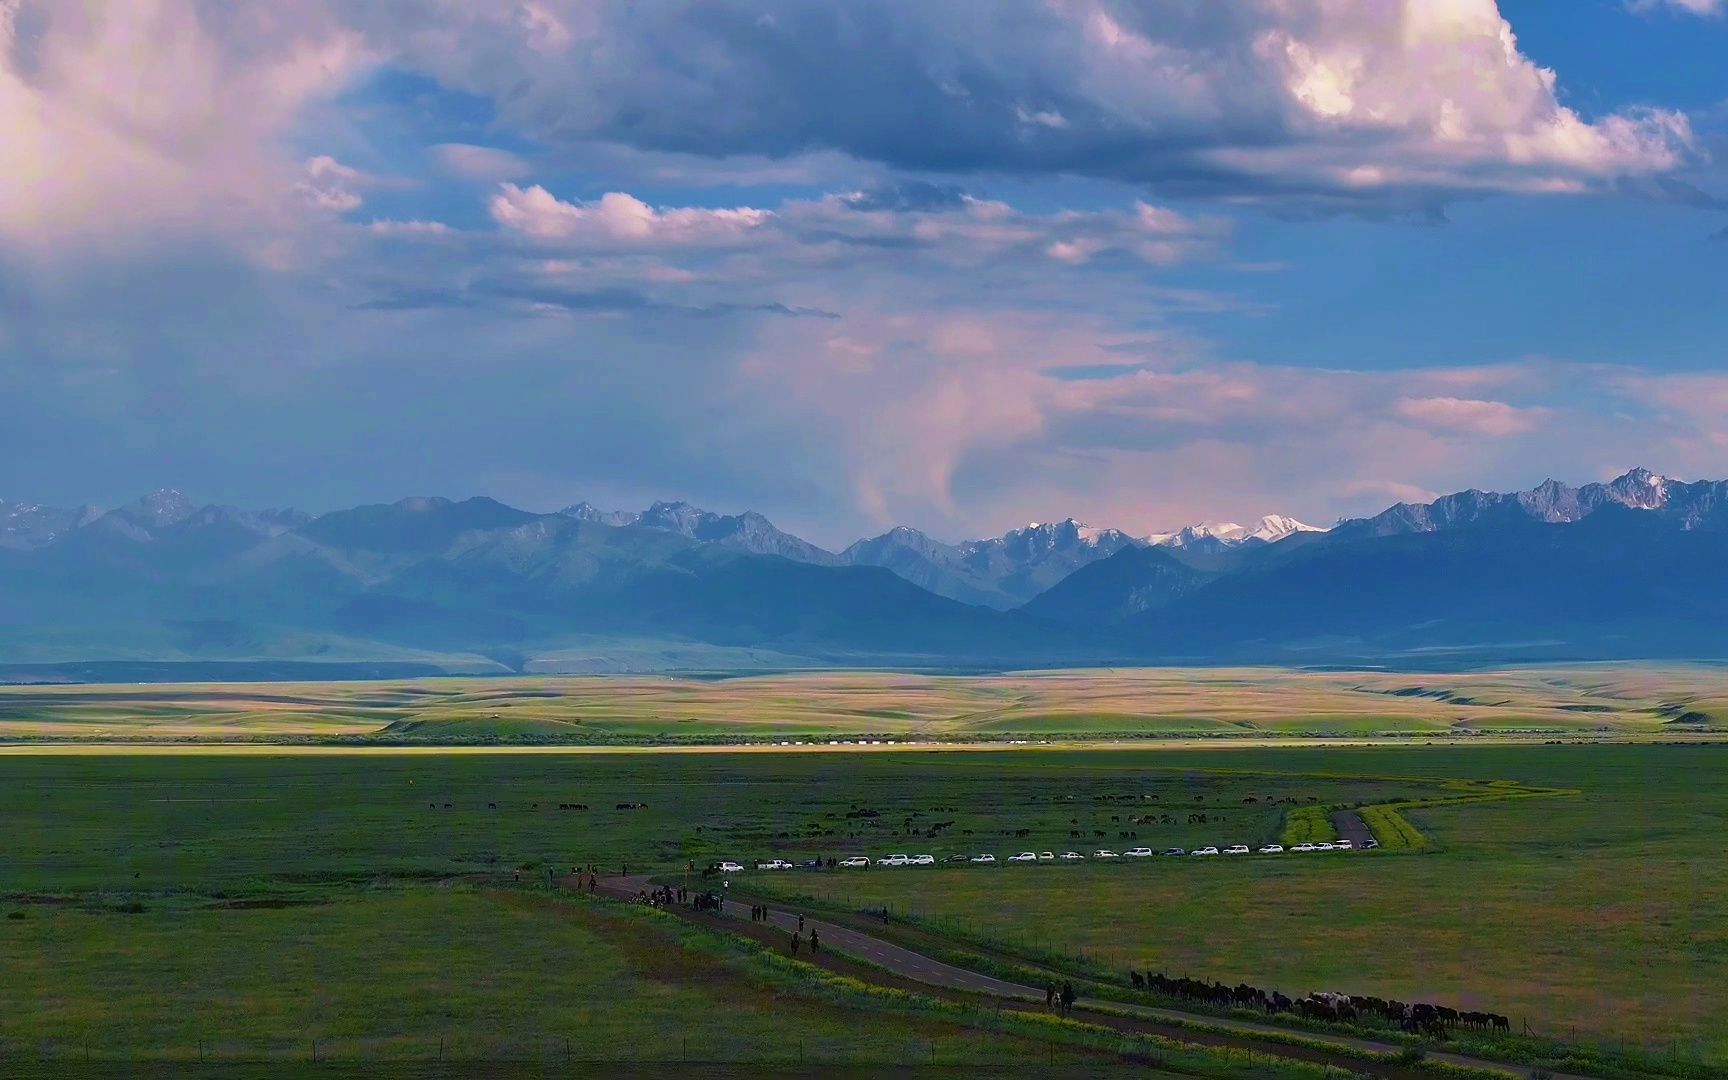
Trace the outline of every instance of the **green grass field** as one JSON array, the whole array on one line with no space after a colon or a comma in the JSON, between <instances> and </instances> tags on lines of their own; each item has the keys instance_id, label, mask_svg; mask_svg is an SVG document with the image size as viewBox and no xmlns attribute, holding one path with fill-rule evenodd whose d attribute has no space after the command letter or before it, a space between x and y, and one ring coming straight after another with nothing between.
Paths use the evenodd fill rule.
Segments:
<instances>
[{"instance_id":1,"label":"green grass field","mask_svg":"<svg viewBox=\"0 0 1728 1080\"><path fill-rule=\"evenodd\" d=\"M389 1061L534 1060L556 1064L721 1062L819 1066L975 1065L1019 1058L1083 1069L1098 1057L945 1019L882 1011L865 1026L845 1003L790 993L784 980L743 955L689 946L672 920L577 900L564 902L520 893L412 887L369 891L315 906L236 911L167 906L134 916L52 907L6 923L0 941L7 976L0 988L7 1057L31 1056L81 1064L85 1061L312 1060L335 1064Z\"/></svg>"},{"instance_id":2,"label":"green grass field","mask_svg":"<svg viewBox=\"0 0 1728 1080\"><path fill-rule=\"evenodd\" d=\"M709 678L663 676L456 678L385 682L0 687L0 740L175 741L359 741L401 743L697 744L836 739L980 741L1170 738L1241 740L1314 736L1449 738L1701 734L1728 728L1728 670L1715 665L1593 665L1465 673L1313 672L1265 668L1022 672L978 677L841 672Z\"/></svg>"},{"instance_id":3,"label":"green grass field","mask_svg":"<svg viewBox=\"0 0 1728 1080\"><path fill-rule=\"evenodd\" d=\"M1379 802L1445 794L1435 782L1190 769L1168 751L1027 750L971 753L608 755L421 754L0 756L0 819L14 823L4 874L6 890L300 890L381 877L432 879L536 865L602 864L664 870L727 859L842 857L856 852L990 850L1002 857L1027 848L1258 843L1277 838L1285 809L1321 802ZM619 810L619 803L646 803L643 809Z\"/></svg>"},{"instance_id":4,"label":"green grass field","mask_svg":"<svg viewBox=\"0 0 1728 1080\"><path fill-rule=\"evenodd\" d=\"M863 909L887 905L947 931L1028 954L1074 951L1106 965L1282 988L1293 995L1327 989L1501 1011L1543 1033L1687 1052L1728 1064L1728 907L1728 861L1722 858L1722 825L1728 818L1728 747L1565 747L1180 753L1197 767L1321 769L1339 773L1472 776L1578 788L1579 797L1485 803L1406 812L1433 845L1423 852L1244 860L1169 860L1131 869L1107 865L1029 867L1024 873L866 871L849 877L758 875L752 886Z\"/></svg>"},{"instance_id":5,"label":"green grass field","mask_svg":"<svg viewBox=\"0 0 1728 1080\"><path fill-rule=\"evenodd\" d=\"M1328 989L1502 1011L1544 1033L1675 1045L1728 1064L1728 913L1719 827L1728 816L1728 746L1487 744L1474 746L1182 749L1027 748L966 752L614 754L354 751L312 754L258 747L234 754L94 753L0 755L0 912L0 966L30 977L0 979L0 1037L76 1040L133 1013L159 1030L163 1055L183 1053L200 1013L223 1017L230 1039L300 1038L314 1028L362 1053L377 1039L418 1047L438 1027L436 970L487 971L443 1018L449 1038L558 1028L583 1014L539 1000L595 951L580 918L492 901L475 883L533 886L547 869L591 863L675 873L687 862L926 852L937 854L1267 842L1283 835L1289 813L1330 806L1442 803L1402 811L1423 845L1398 853L741 875L735 884L862 910L887 905L943 933L1031 956L1079 952L1112 970L1134 967L1305 992ZM1530 788L1578 794L1518 798Z\"/></svg>"}]
</instances>

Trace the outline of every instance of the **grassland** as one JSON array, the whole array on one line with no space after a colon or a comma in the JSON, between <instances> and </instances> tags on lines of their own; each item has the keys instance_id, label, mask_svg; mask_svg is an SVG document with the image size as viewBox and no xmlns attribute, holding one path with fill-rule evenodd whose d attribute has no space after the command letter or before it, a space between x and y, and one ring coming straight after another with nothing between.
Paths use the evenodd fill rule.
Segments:
<instances>
[{"instance_id":1,"label":"grassland","mask_svg":"<svg viewBox=\"0 0 1728 1080\"><path fill-rule=\"evenodd\" d=\"M65 1048L97 1034L178 1061L198 1042L295 1046L312 1031L361 1060L450 1040L533 1039L575 1028L624 1032L594 1053L658 1055L650 1030L672 1015L699 1015L719 1047L741 1047L785 1022L734 1021L715 1001L755 1001L743 968L681 982L646 958L690 951L639 927L624 935L584 914L527 904L517 891L578 864L677 873L689 862L886 854L1251 844L1287 838L1294 823L1325 830L1328 807L1354 807L1400 851L1334 856L743 875L737 887L852 911L886 906L944 935L1035 961L1076 954L1110 972L1136 967L1303 992L1325 988L1504 1012L1542 1032L1682 1048L1728 1069L1728 866L1718 850L1728 811L1728 748L1704 738L1727 696L1714 669L1603 666L1456 676L1241 672L1045 673L969 678L858 674L713 680L530 679L205 687L14 687L0 693L1 824L0 924L0 1038L36 1037ZM974 1034L888 1022L881 1065L924 1038L960 1062L979 1049ZM642 744L819 742L827 752L653 752ZM1045 738L1071 745L909 750L906 741ZM1086 749L1082 738L1121 738L1129 748ZM847 738L901 746L828 747ZM1346 745L1379 734L1388 745Z\"/></svg>"},{"instance_id":2,"label":"grassland","mask_svg":"<svg viewBox=\"0 0 1728 1080\"><path fill-rule=\"evenodd\" d=\"M354 742L433 744L537 743L578 745L728 743L806 740L996 741L1161 738L1249 739L1309 736L1473 738L1484 736L1684 735L1728 728L1728 669L1707 665L1595 665L1469 673L1310 672L1263 668L1032 672L983 676L937 676L858 672L715 678L669 676L458 678L379 682L0 687L0 740Z\"/></svg>"},{"instance_id":3,"label":"grassland","mask_svg":"<svg viewBox=\"0 0 1728 1080\"><path fill-rule=\"evenodd\" d=\"M1237 752L1180 756L1195 767L1323 769L1339 774L1472 775L1580 788L1578 797L1457 804L1405 812L1431 844L1423 852L1229 862L1178 859L1132 870L1106 865L1031 867L1029 873L940 872L918 879L875 870L852 876L761 877L759 887L863 910L887 905L950 933L1026 955L1082 954L1113 969L1139 968L1282 988L1294 994L1326 989L1503 1011L1541 1032L1691 1054L1728 1064L1728 1032L1719 1019L1728 1008L1728 865L1720 856L1722 823L1728 815L1728 747L1537 747L1507 748Z\"/></svg>"},{"instance_id":4,"label":"grassland","mask_svg":"<svg viewBox=\"0 0 1728 1080\"><path fill-rule=\"evenodd\" d=\"M536 1060L558 1064L719 1062L890 1067L936 1063L951 1067L1027 1059L1074 1068L1097 1064L1097 1056L959 1022L955 1018L882 1010L865 1027L847 1002L789 992L788 980L737 951L696 946L669 919L513 892L420 888L377 889L316 906L240 911L171 906L129 916L53 907L7 923L0 944L8 976L0 986L8 1058L39 1057L66 1062L310 1061L314 1050L325 1064L386 1061Z\"/></svg>"}]
</instances>

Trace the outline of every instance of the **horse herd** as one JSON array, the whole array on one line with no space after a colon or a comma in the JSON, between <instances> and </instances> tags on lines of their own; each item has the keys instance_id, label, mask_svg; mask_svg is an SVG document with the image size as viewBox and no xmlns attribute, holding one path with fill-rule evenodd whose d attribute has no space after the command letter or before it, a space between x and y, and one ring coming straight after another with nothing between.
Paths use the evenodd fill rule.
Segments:
<instances>
[{"instance_id":1,"label":"horse herd","mask_svg":"<svg viewBox=\"0 0 1728 1080\"><path fill-rule=\"evenodd\" d=\"M1500 1014L1456 1009L1427 1003L1408 1003L1380 998L1320 991L1294 1000L1276 991L1268 992L1244 983L1233 987L1187 978L1172 978L1160 973L1129 971L1134 989L1226 1008L1259 1009L1269 1014L1289 1013L1316 1020L1354 1025L1371 1016L1399 1026L1402 1030L1436 1039L1446 1039L1449 1031L1460 1027L1470 1030L1510 1032L1510 1018Z\"/></svg>"}]
</instances>

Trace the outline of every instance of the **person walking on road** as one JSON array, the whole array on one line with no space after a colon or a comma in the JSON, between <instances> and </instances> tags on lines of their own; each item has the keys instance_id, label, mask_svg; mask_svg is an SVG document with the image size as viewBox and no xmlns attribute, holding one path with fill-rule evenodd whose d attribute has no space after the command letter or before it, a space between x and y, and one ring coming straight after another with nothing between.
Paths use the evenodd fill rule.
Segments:
<instances>
[{"instance_id":1,"label":"person walking on road","mask_svg":"<svg viewBox=\"0 0 1728 1080\"><path fill-rule=\"evenodd\" d=\"M820 953L820 942L818 932L816 928L812 928L810 932L810 947L812 954Z\"/></svg>"},{"instance_id":2,"label":"person walking on road","mask_svg":"<svg viewBox=\"0 0 1728 1080\"><path fill-rule=\"evenodd\" d=\"M791 936L790 941L790 950L793 957L797 957L801 943L801 939L798 933L794 932Z\"/></svg>"},{"instance_id":3,"label":"person walking on road","mask_svg":"<svg viewBox=\"0 0 1728 1080\"><path fill-rule=\"evenodd\" d=\"M1062 1006L1062 1015L1066 1016L1070 1014L1075 1000L1075 992L1071 982L1065 981L1062 988L1060 997Z\"/></svg>"},{"instance_id":4,"label":"person walking on road","mask_svg":"<svg viewBox=\"0 0 1728 1080\"><path fill-rule=\"evenodd\" d=\"M805 916L801 913L797 917L798 931L803 932L805 925Z\"/></svg>"},{"instance_id":5,"label":"person walking on road","mask_svg":"<svg viewBox=\"0 0 1728 1080\"><path fill-rule=\"evenodd\" d=\"M1054 1006L1057 994L1057 988L1053 982L1047 982L1046 991L1046 1007L1050 1008Z\"/></svg>"}]
</instances>

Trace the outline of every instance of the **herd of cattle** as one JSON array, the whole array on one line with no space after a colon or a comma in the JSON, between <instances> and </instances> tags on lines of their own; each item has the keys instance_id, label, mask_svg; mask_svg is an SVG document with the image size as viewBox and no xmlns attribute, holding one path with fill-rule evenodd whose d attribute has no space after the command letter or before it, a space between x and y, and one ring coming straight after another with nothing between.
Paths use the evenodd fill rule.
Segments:
<instances>
[{"instance_id":1,"label":"herd of cattle","mask_svg":"<svg viewBox=\"0 0 1728 1080\"><path fill-rule=\"evenodd\" d=\"M1269 1013L1291 1013L1310 1019L1353 1024L1370 1017L1397 1024L1402 1030L1436 1039L1446 1039L1450 1029L1461 1027L1472 1030L1510 1032L1510 1018L1499 1014L1455 1009L1426 1003L1409 1004L1393 1000L1320 991L1294 1000L1276 991L1270 993L1243 983L1234 987L1187 978L1172 978L1165 975L1130 971L1131 983L1138 990L1228 1008L1258 1009Z\"/></svg>"}]
</instances>

